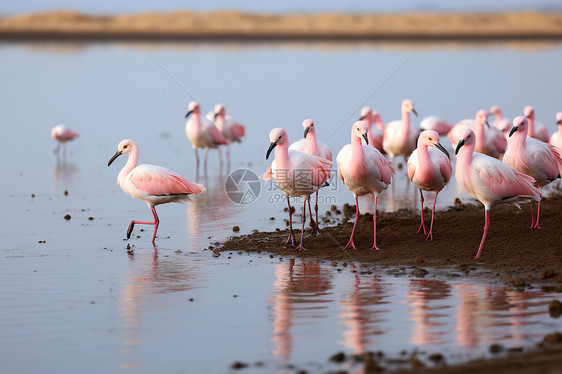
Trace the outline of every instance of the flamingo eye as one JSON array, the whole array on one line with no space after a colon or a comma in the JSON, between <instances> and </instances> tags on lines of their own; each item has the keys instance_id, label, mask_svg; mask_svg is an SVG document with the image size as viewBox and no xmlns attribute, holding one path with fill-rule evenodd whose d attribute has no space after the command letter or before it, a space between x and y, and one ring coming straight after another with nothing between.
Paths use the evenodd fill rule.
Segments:
<instances>
[{"instance_id":1,"label":"flamingo eye","mask_svg":"<svg viewBox=\"0 0 562 374\"><path fill-rule=\"evenodd\" d=\"M123 149L127 149L128 145L124 145L123 148Z\"/></svg>"}]
</instances>

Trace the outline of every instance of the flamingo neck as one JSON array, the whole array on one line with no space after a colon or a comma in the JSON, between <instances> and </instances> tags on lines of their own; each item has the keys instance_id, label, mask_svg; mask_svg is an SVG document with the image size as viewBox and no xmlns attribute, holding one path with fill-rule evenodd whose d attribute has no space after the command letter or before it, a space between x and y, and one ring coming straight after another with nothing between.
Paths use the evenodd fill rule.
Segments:
<instances>
[{"instance_id":1,"label":"flamingo neck","mask_svg":"<svg viewBox=\"0 0 562 374\"><path fill-rule=\"evenodd\" d=\"M462 147L457 155L456 167L455 178L458 182L461 185L469 192L472 185L471 182L471 165L475 146L474 142L470 144Z\"/></svg>"},{"instance_id":2,"label":"flamingo neck","mask_svg":"<svg viewBox=\"0 0 562 374\"><path fill-rule=\"evenodd\" d=\"M409 132L410 128L410 116L408 111L402 111L402 128L400 132L404 140L408 139Z\"/></svg>"},{"instance_id":3,"label":"flamingo neck","mask_svg":"<svg viewBox=\"0 0 562 374\"><path fill-rule=\"evenodd\" d=\"M357 163L359 163L363 160L364 156L363 149L363 145L360 137L354 136L352 136L351 144L352 146L352 154L351 158Z\"/></svg>"},{"instance_id":4,"label":"flamingo neck","mask_svg":"<svg viewBox=\"0 0 562 374\"><path fill-rule=\"evenodd\" d=\"M118 182L122 187L123 183L128 175L137 165L139 157L139 151L138 149L134 149L134 150L130 152L128 158L127 162L123 168L120 172L118 176Z\"/></svg>"},{"instance_id":5,"label":"flamingo neck","mask_svg":"<svg viewBox=\"0 0 562 374\"><path fill-rule=\"evenodd\" d=\"M384 129L384 125L383 124L382 119L381 117L377 117L375 120L376 125L377 129L383 130ZM409 121L409 117L408 115L408 119Z\"/></svg>"},{"instance_id":6,"label":"flamingo neck","mask_svg":"<svg viewBox=\"0 0 562 374\"><path fill-rule=\"evenodd\" d=\"M288 146L286 142L285 143L279 144L275 149L275 157L276 165L277 169L288 170L290 170L290 166L288 150Z\"/></svg>"},{"instance_id":7,"label":"flamingo neck","mask_svg":"<svg viewBox=\"0 0 562 374\"><path fill-rule=\"evenodd\" d=\"M528 121L528 133L527 131L528 136L532 136L532 135L534 131L534 115L527 117Z\"/></svg>"},{"instance_id":8,"label":"flamingo neck","mask_svg":"<svg viewBox=\"0 0 562 374\"><path fill-rule=\"evenodd\" d=\"M319 156L319 152L318 147L316 136L314 132L309 132L307 135L305 144L306 142L305 153L306 153Z\"/></svg>"},{"instance_id":9,"label":"flamingo neck","mask_svg":"<svg viewBox=\"0 0 562 374\"><path fill-rule=\"evenodd\" d=\"M482 145L481 146L483 147L485 143L485 133L484 124L483 122L479 120L475 120L475 126L476 144Z\"/></svg>"},{"instance_id":10,"label":"flamingo neck","mask_svg":"<svg viewBox=\"0 0 562 374\"><path fill-rule=\"evenodd\" d=\"M217 127L220 131L224 131L222 130L225 129L225 120L224 115L220 114L222 115L217 116L217 117L214 122L216 128Z\"/></svg>"}]
</instances>

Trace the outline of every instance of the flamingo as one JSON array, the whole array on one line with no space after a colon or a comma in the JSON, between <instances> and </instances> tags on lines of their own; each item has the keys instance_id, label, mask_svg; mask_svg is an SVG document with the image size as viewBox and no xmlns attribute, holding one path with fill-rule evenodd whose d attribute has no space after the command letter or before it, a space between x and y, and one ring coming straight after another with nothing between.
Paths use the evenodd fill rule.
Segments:
<instances>
[{"instance_id":1,"label":"flamingo","mask_svg":"<svg viewBox=\"0 0 562 374\"><path fill-rule=\"evenodd\" d=\"M456 147L455 153L457 157L455 176L457 183L485 206L485 222L483 234L478 251L474 259L480 256L490 225L489 212L492 206L500 204L513 204L517 206L521 203L539 199L540 191L534 186L535 180L529 176L514 170L499 160L486 155L474 152L476 140L476 135L470 128L460 130L459 141Z\"/></svg>"},{"instance_id":2,"label":"flamingo","mask_svg":"<svg viewBox=\"0 0 562 374\"><path fill-rule=\"evenodd\" d=\"M231 116L227 114L225 108L223 104L216 104L214 108L214 116L213 120L216 126L228 143L233 142L241 142L241 138L245 136L245 127L241 124L235 122ZM228 144L226 148L227 155L227 159L230 160L230 149Z\"/></svg>"},{"instance_id":3,"label":"flamingo","mask_svg":"<svg viewBox=\"0 0 562 374\"><path fill-rule=\"evenodd\" d=\"M332 163L332 151L325 143L317 141L314 123L313 119L306 119L302 122L302 126L304 129L304 138L295 142L290 145L289 150L295 150L327 159ZM313 229L313 235L316 236L318 229L318 189L315 193L316 197L315 205L316 221L312 220L312 213L310 205L310 199L308 199L311 222Z\"/></svg>"},{"instance_id":4,"label":"flamingo","mask_svg":"<svg viewBox=\"0 0 562 374\"><path fill-rule=\"evenodd\" d=\"M364 107L361 111L361 115L359 119L367 122L369 127L368 134L369 145L373 146L382 153L385 153L382 145L384 136L384 127L381 115L378 111L374 111L368 107ZM375 123L376 127L372 128L372 123Z\"/></svg>"},{"instance_id":5,"label":"flamingo","mask_svg":"<svg viewBox=\"0 0 562 374\"><path fill-rule=\"evenodd\" d=\"M491 124L495 127L502 133L507 140L509 136L509 132L512 126L512 122L510 119L502 117L502 111L499 106L494 105L490 108L489 113L490 116L493 115L495 116L494 122Z\"/></svg>"},{"instance_id":6,"label":"flamingo","mask_svg":"<svg viewBox=\"0 0 562 374\"><path fill-rule=\"evenodd\" d=\"M553 133L550 139L550 144L551 144L558 148L559 151L562 151L562 112L558 112L556 115L556 122L558 127L558 131Z\"/></svg>"},{"instance_id":7,"label":"flamingo","mask_svg":"<svg viewBox=\"0 0 562 374\"><path fill-rule=\"evenodd\" d=\"M289 199L291 196L303 198L303 211L301 219L302 225L300 243L296 250L301 251L307 249L303 247L304 228L304 224L306 220L306 204L311 194L323 186L331 175L331 168L332 162L324 158L298 151L289 149L289 141L288 136L285 130L281 128L276 128L270 131L269 137L271 142L266 154L266 161L271 153L275 148L275 158L267 172L262 177L266 180L274 180L279 188L283 191L286 196L289 210L289 234L285 244L289 242L294 246L294 234L292 228L292 210Z\"/></svg>"},{"instance_id":8,"label":"flamingo","mask_svg":"<svg viewBox=\"0 0 562 374\"><path fill-rule=\"evenodd\" d=\"M412 126L410 122L410 112L411 112L418 116L417 112L415 111L413 102L407 99L402 102L401 107L402 119L393 121L387 124L384 130L383 148L387 154L391 156L392 160L394 161L395 156L403 156L405 161L407 159L416 147L416 143L419 131Z\"/></svg>"},{"instance_id":9,"label":"flamingo","mask_svg":"<svg viewBox=\"0 0 562 374\"><path fill-rule=\"evenodd\" d=\"M489 114L484 110L479 110L476 114L474 121L470 120L463 120L456 124L447 135L452 144L457 144L459 140L459 136L463 131L464 128L469 128L473 129L476 135L476 144L475 151L498 159L505 151L507 147L507 142L504 136L494 127L491 128L487 120Z\"/></svg>"},{"instance_id":10,"label":"flamingo","mask_svg":"<svg viewBox=\"0 0 562 374\"><path fill-rule=\"evenodd\" d=\"M435 116L428 116L423 119L420 124L420 130L432 130L436 131L440 135L446 135L450 131L453 126L443 119L439 117Z\"/></svg>"},{"instance_id":11,"label":"flamingo","mask_svg":"<svg viewBox=\"0 0 562 374\"><path fill-rule=\"evenodd\" d=\"M382 192L387 189L396 170L390 162L375 148L368 145L368 123L364 121L358 121L354 123L351 132L351 144L345 145L339 152L337 156L337 165L339 177L349 190L354 194L356 206L356 218L353 227L350 239L344 249L346 249L350 246L356 249L353 239L355 229L360 214L359 210L358 197L366 195L373 195L375 199L375 207L373 215L374 235L374 243L371 249L380 250L376 242L376 214L378 195ZM362 139L364 139L367 145L362 145Z\"/></svg>"},{"instance_id":12,"label":"flamingo","mask_svg":"<svg viewBox=\"0 0 562 374\"><path fill-rule=\"evenodd\" d=\"M535 184L538 188L541 196L543 187L558 178L562 169L562 159L560 155L560 151L554 146L550 144L534 138L528 137L528 119L523 116L518 116L513 121L513 126L509 134L508 148L503 159L504 163L515 170L528 175L535 179ZM535 228L540 229L539 220L541 199L539 200L536 221L533 222L532 200L531 203L531 228Z\"/></svg>"},{"instance_id":13,"label":"flamingo","mask_svg":"<svg viewBox=\"0 0 562 374\"><path fill-rule=\"evenodd\" d=\"M119 143L117 152L111 158L108 163L109 167L121 154L129 154L128 161L120 172L117 179L118 183L123 191L129 194L133 197L143 200L151 210L154 218L154 222L132 220L129 225L127 232L127 239L129 239L133 230L135 224L147 224L155 226L152 239L152 243L154 244L159 224L159 219L154 206L165 203L176 202L181 203L189 200L189 195L194 194L198 194L205 191L205 186L192 182L168 169L158 166L147 164L143 164L137 165L139 157L139 146L134 140L126 139Z\"/></svg>"},{"instance_id":14,"label":"flamingo","mask_svg":"<svg viewBox=\"0 0 562 374\"><path fill-rule=\"evenodd\" d=\"M63 124L55 125L51 130L51 137L57 141L57 146L54 153L58 153L62 145L64 153L66 153L66 142L70 141L74 139L79 136L79 135Z\"/></svg>"},{"instance_id":15,"label":"flamingo","mask_svg":"<svg viewBox=\"0 0 562 374\"><path fill-rule=\"evenodd\" d=\"M184 118L192 117L187 120L185 127L186 135L193 147L196 156L197 174L198 174L200 162L198 152L198 148L202 148L205 150L204 169L207 170L207 161L209 149L217 148L220 145L228 144L227 140L224 137L217 129L214 125L201 119L200 106L197 102L193 101L188 104L188 111Z\"/></svg>"},{"instance_id":16,"label":"flamingo","mask_svg":"<svg viewBox=\"0 0 562 374\"><path fill-rule=\"evenodd\" d=\"M535 109L531 106L526 106L524 109L524 116L528 118L529 123L528 130L528 136L531 137L536 138L544 142L548 143L549 137L548 130L545 125L539 122L535 121Z\"/></svg>"},{"instance_id":17,"label":"flamingo","mask_svg":"<svg viewBox=\"0 0 562 374\"><path fill-rule=\"evenodd\" d=\"M438 193L442 190L449 181L452 174L452 167L449 158L449 154L439 142L439 135L436 131L430 130L425 130L420 135L418 139L418 147L411 155L407 163L407 175L420 191L421 211L421 223L418 229L418 233L423 227L423 232L426 233L423 217L423 204L424 200L422 190L431 191L435 192L434 205L433 203L431 223L429 233L426 238L433 240L432 231L435 207Z\"/></svg>"}]
</instances>

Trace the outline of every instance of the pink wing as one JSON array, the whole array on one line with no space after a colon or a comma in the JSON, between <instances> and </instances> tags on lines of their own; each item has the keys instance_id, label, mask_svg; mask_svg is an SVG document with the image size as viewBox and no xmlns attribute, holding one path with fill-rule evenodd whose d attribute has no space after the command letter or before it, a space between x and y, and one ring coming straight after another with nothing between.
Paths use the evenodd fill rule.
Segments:
<instances>
[{"instance_id":1,"label":"pink wing","mask_svg":"<svg viewBox=\"0 0 562 374\"><path fill-rule=\"evenodd\" d=\"M374 161L376 166L379 170L381 174L381 178L384 183L389 184L391 181L392 175L394 175L396 171L393 164L386 159L379 151L372 147L368 146L363 146L363 150L368 155L366 156Z\"/></svg>"},{"instance_id":2,"label":"pink wing","mask_svg":"<svg viewBox=\"0 0 562 374\"><path fill-rule=\"evenodd\" d=\"M228 129L231 135L236 141L240 141L241 138L245 136L245 127L238 123L236 123L231 126Z\"/></svg>"},{"instance_id":3,"label":"pink wing","mask_svg":"<svg viewBox=\"0 0 562 374\"><path fill-rule=\"evenodd\" d=\"M505 137L500 131L493 139L493 144L496 149L499 153L505 153L505 152L507 148L507 141Z\"/></svg>"},{"instance_id":4,"label":"pink wing","mask_svg":"<svg viewBox=\"0 0 562 374\"><path fill-rule=\"evenodd\" d=\"M441 157L440 159L439 157L439 166L441 174L445 181L445 183L448 183L451 177L452 173L452 166L449 160Z\"/></svg>"},{"instance_id":5,"label":"pink wing","mask_svg":"<svg viewBox=\"0 0 562 374\"><path fill-rule=\"evenodd\" d=\"M153 165L145 165L139 165L130 173L128 178L135 186L151 195L158 196L162 196L178 194L198 194L205 191L205 186L192 182L168 169Z\"/></svg>"},{"instance_id":6,"label":"pink wing","mask_svg":"<svg viewBox=\"0 0 562 374\"><path fill-rule=\"evenodd\" d=\"M312 181L315 186L321 186L330 178L332 174L331 170L332 162L324 158L300 152L298 156L303 158L303 163L307 166L303 168L312 171Z\"/></svg>"},{"instance_id":7,"label":"pink wing","mask_svg":"<svg viewBox=\"0 0 562 374\"><path fill-rule=\"evenodd\" d=\"M262 179L268 181L273 179L272 167L270 166L269 166L266 172L263 174L261 176Z\"/></svg>"},{"instance_id":8,"label":"pink wing","mask_svg":"<svg viewBox=\"0 0 562 374\"><path fill-rule=\"evenodd\" d=\"M409 179L412 180L415 173L416 167L414 163L409 161L413 158L412 155L411 155L408 161L407 166L407 174Z\"/></svg>"},{"instance_id":9,"label":"pink wing","mask_svg":"<svg viewBox=\"0 0 562 374\"><path fill-rule=\"evenodd\" d=\"M228 142L220 132L214 125L211 125L207 127L207 132L211 138L212 142L216 144L228 144Z\"/></svg>"},{"instance_id":10,"label":"pink wing","mask_svg":"<svg viewBox=\"0 0 562 374\"><path fill-rule=\"evenodd\" d=\"M501 198L506 198L515 196L526 195L539 196L539 190L534 185L535 179L527 175L514 170L509 167L502 162L489 156L477 154L475 153L473 157L472 168L479 172L483 181L490 191Z\"/></svg>"}]
</instances>

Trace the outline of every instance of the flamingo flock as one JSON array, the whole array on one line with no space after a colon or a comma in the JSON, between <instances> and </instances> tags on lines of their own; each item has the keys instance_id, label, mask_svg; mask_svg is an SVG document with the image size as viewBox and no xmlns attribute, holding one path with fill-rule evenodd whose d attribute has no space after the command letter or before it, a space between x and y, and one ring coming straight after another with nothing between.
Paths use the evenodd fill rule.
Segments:
<instances>
[{"instance_id":1,"label":"flamingo flock","mask_svg":"<svg viewBox=\"0 0 562 374\"><path fill-rule=\"evenodd\" d=\"M356 205L355 219L348 242L342 249L357 248L354 237L360 213L358 197L369 195L374 198L373 243L371 249L380 250L377 241L377 199L391 184L397 171L393 161L399 155L405 160L407 177L420 192L420 224L416 233L424 232L425 240L432 241L437 196L454 176L458 186L484 205L485 212L483 233L475 259L481 255L490 227L490 210L494 205L531 203L531 229L542 229L539 223L542 191L545 186L561 177L562 169L562 111L556 114L557 131L550 138L546 127L535 120L535 109L531 106L523 107L523 114L511 120L502 117L502 110L497 106L492 106L489 111L477 110L474 119L460 120L454 125L437 116L425 117L418 128L411 122L411 113L417 116L413 101L408 99L400 104L401 118L384 125L380 113L368 107L361 108L360 119L351 126L351 142L340 149L336 156L337 176L354 197ZM302 121L304 137L290 144L286 129L278 127L270 130L266 161L273 152L274 158L261 179L275 182L286 198L289 217L289 230L285 243L300 251L304 250L305 225L308 205L313 236L319 235L318 218L318 196L322 189L331 183L333 160L330 145L317 139L317 124L310 118ZM151 243L155 242L160 221L155 209L157 205L174 202L182 203L205 191L205 186L188 180L179 174L163 167L138 163L140 153L138 144L134 140L126 139L119 143L117 151L108 162L108 167L121 155L128 154L128 160L116 179L124 192L145 202L151 210L153 221L131 220L125 235L129 239L136 224L154 225ZM233 119L222 104L215 105L213 112L202 116L200 104L192 100L188 105L185 133L195 152L197 179L200 165L199 148L204 150L203 168L207 169L209 150L219 149L219 159L222 165L221 147L226 147L227 163L230 159L229 143L241 142L246 133L245 127ZM56 153L69 141L78 137L77 133L62 124L52 128L51 135L58 143ZM297 246L292 225L293 208L290 201L296 198L302 202L301 234ZM428 231L424 219L424 191L434 192L434 198ZM456 163L440 142L441 136L449 138L453 147ZM315 214L311 213L311 196L315 194ZM331 137L321 125L320 132ZM535 215L532 202L538 202ZM488 120L491 115L495 117L491 126Z\"/></svg>"}]
</instances>

